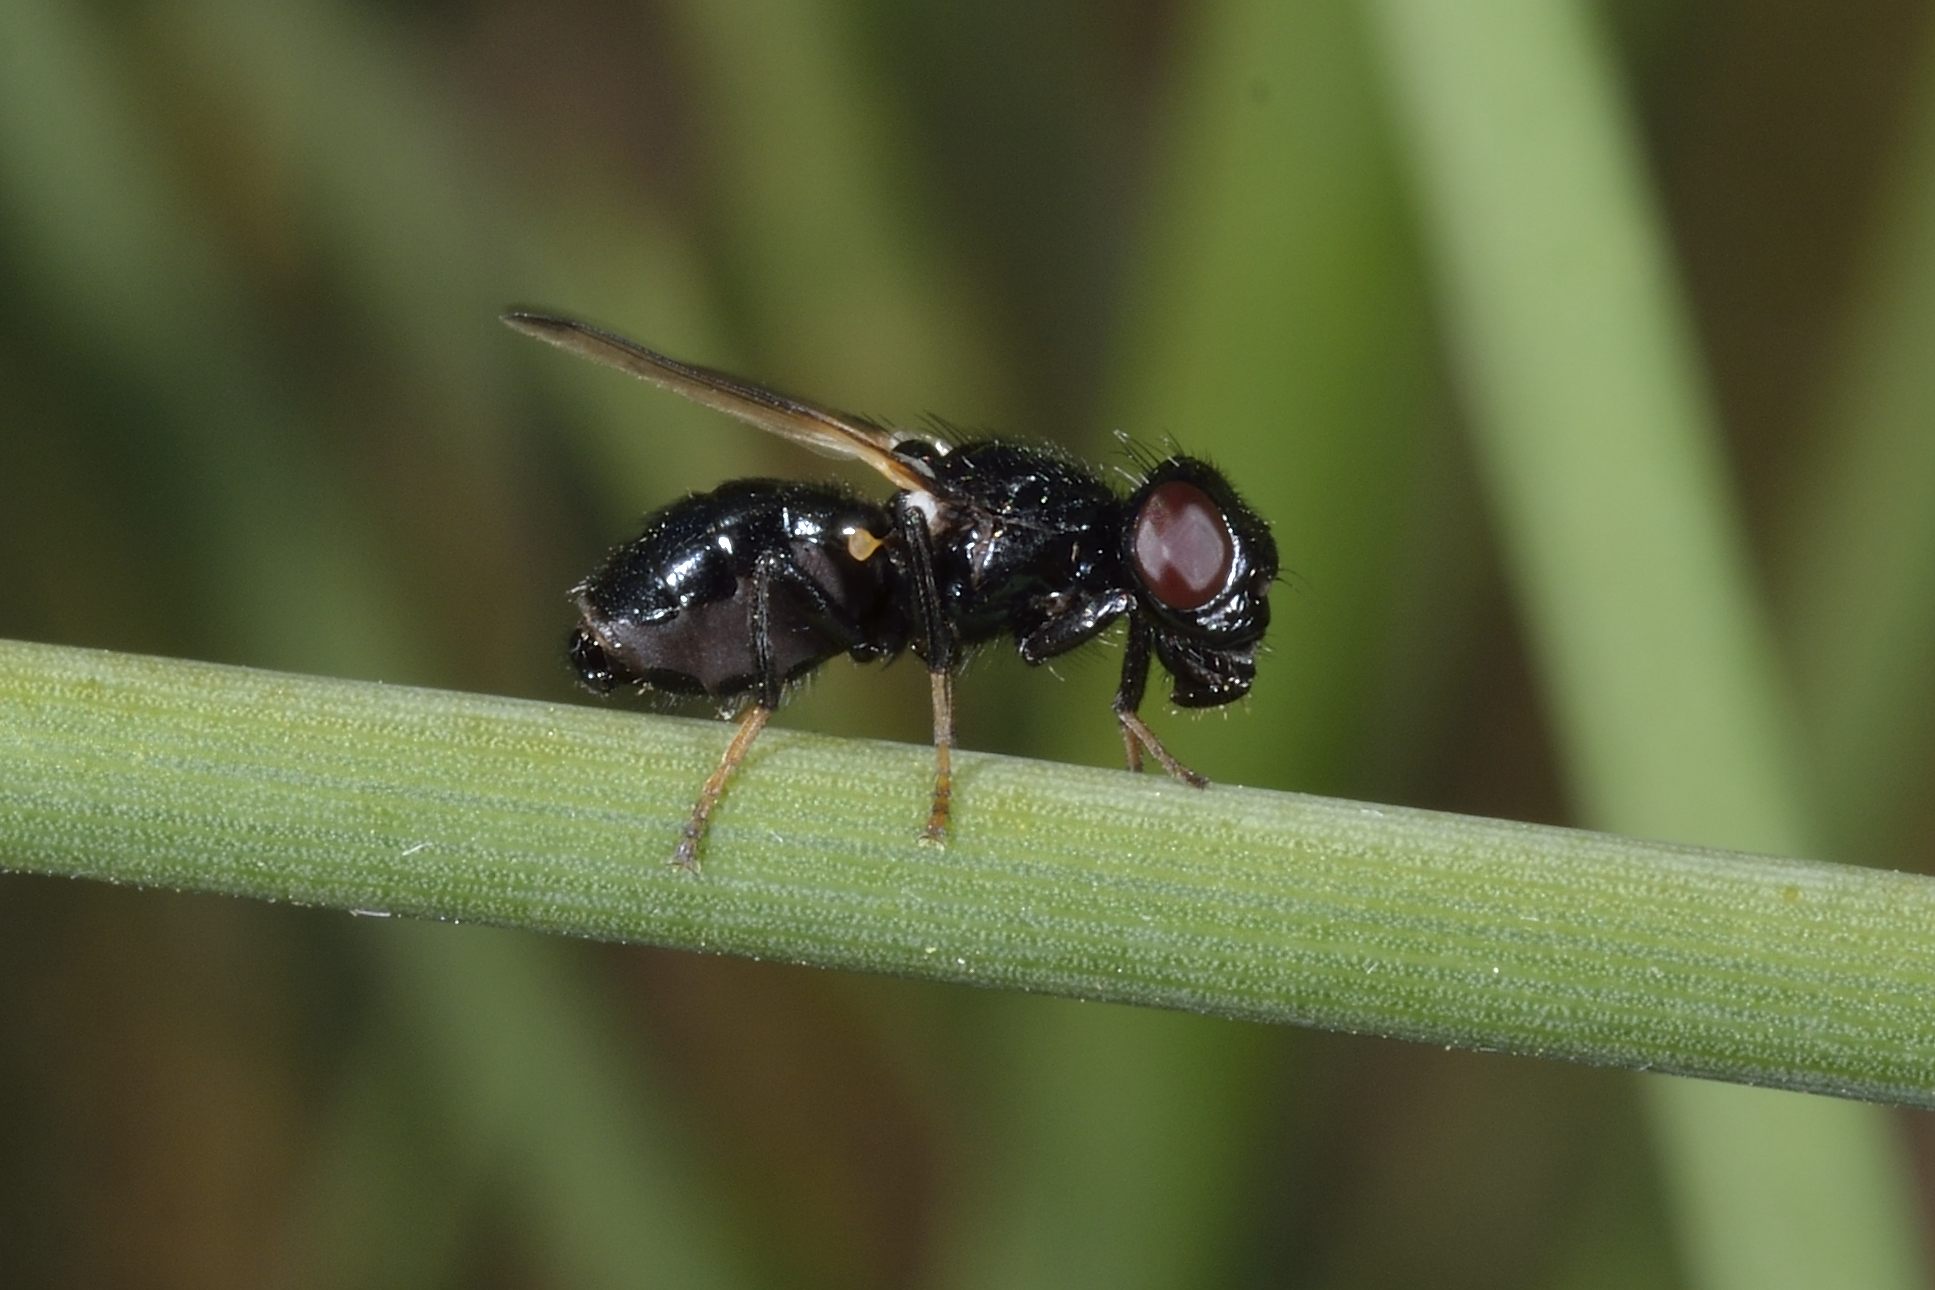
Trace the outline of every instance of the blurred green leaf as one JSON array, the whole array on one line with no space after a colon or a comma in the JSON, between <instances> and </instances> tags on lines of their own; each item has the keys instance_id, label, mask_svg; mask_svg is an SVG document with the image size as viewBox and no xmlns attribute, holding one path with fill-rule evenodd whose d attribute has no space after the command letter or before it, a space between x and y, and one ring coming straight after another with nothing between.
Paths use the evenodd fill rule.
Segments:
<instances>
[{"instance_id":1,"label":"blurred green leaf","mask_svg":"<svg viewBox=\"0 0 1935 1290\"><path fill-rule=\"evenodd\" d=\"M1514 4L1480 24L1443 5L1387 0L1378 9L1452 319L1453 357L1468 382L1474 434L1568 760L1570 780L1589 818L1617 827L1703 841L1801 851L1809 845L1809 787L1748 567L1675 287L1599 34L1582 8ZM1726 1109L1729 1092L1657 1082L1648 1086L1691 1270L1703 1286L1922 1284L1903 1160L1871 1113L1766 1097ZM1805 1229L1783 1218L1803 1208L1819 1218Z\"/></svg>"},{"instance_id":2,"label":"blurred green leaf","mask_svg":"<svg viewBox=\"0 0 1935 1290\"><path fill-rule=\"evenodd\" d=\"M1843 343L1839 373L1813 444L1788 490L1794 499L1780 534L1785 617L1813 727L1812 770L1820 778L1834 842L1851 859L1881 863L1903 857L1909 828L1925 808L1927 775L1935 754L1935 516L1935 329L1935 92L1925 77L1869 249L1857 308ZM1921 61L1935 59L1934 40Z\"/></svg>"},{"instance_id":3,"label":"blurred green leaf","mask_svg":"<svg viewBox=\"0 0 1935 1290\"><path fill-rule=\"evenodd\" d=\"M194 615L211 643L252 642L247 654L258 661L370 674L411 656L406 612L378 554L373 531L335 467L305 435L288 430L301 398L271 375L275 368L260 338L265 303L224 252L203 214L162 165L155 121L121 81L107 27L75 6L22 0L0 7L0 202L22 267L32 273L44 330L79 352L99 373L133 380L153 399L151 426L168 437L154 491L173 505L165 542L188 549L207 576L195 585Z\"/></svg>"}]
</instances>

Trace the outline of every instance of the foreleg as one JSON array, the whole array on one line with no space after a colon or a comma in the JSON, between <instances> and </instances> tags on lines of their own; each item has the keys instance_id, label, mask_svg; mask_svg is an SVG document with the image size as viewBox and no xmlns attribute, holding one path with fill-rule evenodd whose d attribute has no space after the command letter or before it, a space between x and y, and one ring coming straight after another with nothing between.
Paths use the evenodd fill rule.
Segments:
<instances>
[{"instance_id":1,"label":"foreleg","mask_svg":"<svg viewBox=\"0 0 1935 1290\"><path fill-rule=\"evenodd\" d=\"M1132 615L1125 648L1122 678L1112 706L1122 730L1128 767L1132 771L1141 771L1144 749L1175 778L1195 788L1207 788L1208 779L1182 763L1168 752L1157 737L1139 717L1138 710L1145 693L1150 659L1149 628L1140 616Z\"/></svg>"}]
</instances>

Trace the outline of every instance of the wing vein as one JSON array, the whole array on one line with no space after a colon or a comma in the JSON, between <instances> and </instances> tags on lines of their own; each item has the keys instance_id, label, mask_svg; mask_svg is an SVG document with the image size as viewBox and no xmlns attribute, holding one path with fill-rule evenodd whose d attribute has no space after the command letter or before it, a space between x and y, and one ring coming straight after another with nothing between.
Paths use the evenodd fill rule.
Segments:
<instances>
[{"instance_id":1,"label":"wing vein","mask_svg":"<svg viewBox=\"0 0 1935 1290\"><path fill-rule=\"evenodd\" d=\"M862 462L878 471L899 488L916 491L931 489L933 483L919 463L893 451L899 439L894 432L863 417L837 412L724 373L669 357L619 335L572 318L520 308L503 314L503 321L515 330L606 366L622 371L825 455Z\"/></svg>"}]
</instances>

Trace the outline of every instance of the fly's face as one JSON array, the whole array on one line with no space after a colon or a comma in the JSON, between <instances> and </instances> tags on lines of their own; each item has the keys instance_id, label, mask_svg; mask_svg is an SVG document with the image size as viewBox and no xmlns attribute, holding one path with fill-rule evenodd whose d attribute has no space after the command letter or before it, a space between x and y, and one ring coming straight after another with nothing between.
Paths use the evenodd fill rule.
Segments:
<instances>
[{"instance_id":1,"label":"fly's face","mask_svg":"<svg viewBox=\"0 0 1935 1290\"><path fill-rule=\"evenodd\" d=\"M1173 457L1157 465L1128 503L1123 555L1134 582L1138 602L1152 627L1156 655L1175 680L1171 700L1183 707L1215 706L1243 697L1254 681L1254 651L1269 622L1268 591L1277 574L1277 553L1267 527L1211 466L1189 457Z\"/></svg>"}]
</instances>

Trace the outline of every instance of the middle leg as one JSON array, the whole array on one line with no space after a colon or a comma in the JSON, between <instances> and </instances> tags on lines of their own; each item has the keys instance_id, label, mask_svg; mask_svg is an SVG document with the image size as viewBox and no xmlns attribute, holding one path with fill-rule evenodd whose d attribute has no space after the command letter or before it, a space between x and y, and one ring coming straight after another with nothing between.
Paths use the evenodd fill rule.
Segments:
<instances>
[{"instance_id":1,"label":"middle leg","mask_svg":"<svg viewBox=\"0 0 1935 1290\"><path fill-rule=\"evenodd\" d=\"M955 735L952 696L952 675L957 662L955 639L942 605L934 567L932 540L924 513L903 501L896 509L896 528L906 551L908 572L914 584L918 634L923 658L929 668L933 704L935 773L929 816L920 839L934 845L945 845L951 812L952 784L951 752Z\"/></svg>"}]
</instances>

